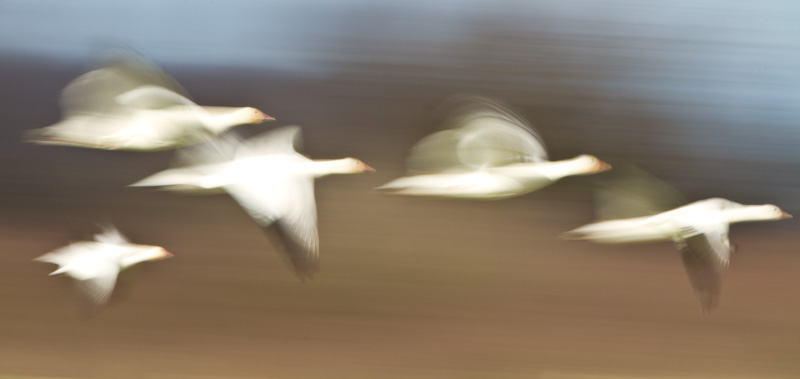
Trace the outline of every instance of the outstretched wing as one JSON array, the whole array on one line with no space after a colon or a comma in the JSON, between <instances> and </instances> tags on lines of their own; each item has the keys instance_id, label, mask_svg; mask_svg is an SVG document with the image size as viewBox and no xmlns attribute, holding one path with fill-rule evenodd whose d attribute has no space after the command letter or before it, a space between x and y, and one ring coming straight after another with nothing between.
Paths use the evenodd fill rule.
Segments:
<instances>
[{"instance_id":1,"label":"outstretched wing","mask_svg":"<svg viewBox=\"0 0 800 379\"><path fill-rule=\"evenodd\" d=\"M73 278L80 292L95 306L101 306L107 302L113 291L119 271L119 262L116 256L105 250L103 243L109 243L118 244L121 235L114 229L106 229L103 233L95 236L98 242L80 242L61 248L37 258L35 260L57 264L61 267L49 275L65 274Z\"/></svg>"},{"instance_id":2,"label":"outstretched wing","mask_svg":"<svg viewBox=\"0 0 800 379\"><path fill-rule=\"evenodd\" d=\"M613 171L606 175L606 179L601 179L594 194L595 200L595 215L597 220L623 219L653 215L676 208L688 202L676 189L661 179L639 167L629 164L616 165Z\"/></svg>"},{"instance_id":3,"label":"outstretched wing","mask_svg":"<svg viewBox=\"0 0 800 379\"><path fill-rule=\"evenodd\" d=\"M265 231L269 235L277 236L281 245L278 249L289 258L295 271L302 279L311 278L318 269L319 253L319 244L316 207L314 195L313 178L297 176L285 176L269 182L249 183L233 185L227 188L228 192Z\"/></svg>"},{"instance_id":4,"label":"outstretched wing","mask_svg":"<svg viewBox=\"0 0 800 379\"><path fill-rule=\"evenodd\" d=\"M94 239L98 242L111 244L120 245L128 244L129 242L118 230L117 228L110 224L104 224L99 226L104 230L100 233L95 235Z\"/></svg>"},{"instance_id":5,"label":"outstretched wing","mask_svg":"<svg viewBox=\"0 0 800 379\"><path fill-rule=\"evenodd\" d=\"M131 90L125 92L115 97L115 101L122 106L139 109L160 109L179 106L188 111L204 113L203 109L187 98L169 89L163 87L152 85L143 85Z\"/></svg>"},{"instance_id":6,"label":"outstretched wing","mask_svg":"<svg viewBox=\"0 0 800 379\"><path fill-rule=\"evenodd\" d=\"M409 171L421 173L481 167L493 167L522 162L538 162L547 160L546 148L541 138L527 122L500 104L484 98L469 97L465 99L458 99L451 115L441 124L446 130L437 132L421 140L412 148L408 161Z\"/></svg>"},{"instance_id":7,"label":"outstretched wing","mask_svg":"<svg viewBox=\"0 0 800 379\"><path fill-rule=\"evenodd\" d=\"M111 296L115 287L118 271L114 270L90 279L80 280L76 279L75 281L77 286L83 295L95 306L101 306L107 303Z\"/></svg>"},{"instance_id":8,"label":"outstretched wing","mask_svg":"<svg viewBox=\"0 0 800 379\"><path fill-rule=\"evenodd\" d=\"M188 94L175 80L156 66L137 54L129 51L113 51L100 61L99 67L75 79L62 91L61 100L61 105L66 115L89 114L112 114L123 110L127 107L118 101L119 96L138 89L143 86L150 88L157 87L188 100ZM142 101L140 92L128 96L129 102L142 105ZM155 101L159 96L155 96L150 101ZM136 102L132 99L137 97L141 97Z\"/></svg>"},{"instance_id":9,"label":"outstretched wing","mask_svg":"<svg viewBox=\"0 0 800 379\"><path fill-rule=\"evenodd\" d=\"M701 309L705 312L709 312L718 305L721 289L721 284L723 276L729 264L730 254L730 247L727 232L727 223L720 227L702 232L690 226L685 227L681 229L681 236L677 243L681 253L683 263L695 292L701 304Z\"/></svg>"},{"instance_id":10,"label":"outstretched wing","mask_svg":"<svg viewBox=\"0 0 800 379\"><path fill-rule=\"evenodd\" d=\"M211 139L196 145L183 148L177 151L171 165L174 168L179 168L196 167L214 165L230 162L236 157L237 152L244 144L244 138L234 131L230 131Z\"/></svg>"},{"instance_id":11,"label":"outstretched wing","mask_svg":"<svg viewBox=\"0 0 800 379\"><path fill-rule=\"evenodd\" d=\"M235 157L240 158L258 155L277 154L298 154L297 151L302 150L302 142L301 127L297 125L289 125L276 128L247 139L237 152Z\"/></svg>"},{"instance_id":12,"label":"outstretched wing","mask_svg":"<svg viewBox=\"0 0 800 379\"><path fill-rule=\"evenodd\" d=\"M202 144L181 149L176 156L173 166L178 167L200 166L221 163L258 156L274 154L296 155L302 144L301 127L296 125L290 125L277 128L246 139L235 132L228 132Z\"/></svg>"}]
</instances>

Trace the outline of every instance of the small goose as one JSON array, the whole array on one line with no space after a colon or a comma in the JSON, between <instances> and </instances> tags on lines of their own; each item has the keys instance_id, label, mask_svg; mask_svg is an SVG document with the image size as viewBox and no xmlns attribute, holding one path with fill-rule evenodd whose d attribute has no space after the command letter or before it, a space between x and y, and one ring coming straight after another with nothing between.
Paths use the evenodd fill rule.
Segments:
<instances>
[{"instance_id":1,"label":"small goose","mask_svg":"<svg viewBox=\"0 0 800 379\"><path fill-rule=\"evenodd\" d=\"M130 186L160 186L172 191L209 193L218 190L223 190L232 196L261 227L277 232L296 272L302 280L309 279L318 269L319 252L316 207L314 193L314 179L331 174L352 174L375 171L369 166L356 158L348 158L329 160L312 160L298 153L295 148L300 139L300 126L289 126L273 130L250 139L243 143L231 138L221 138L184 154L183 160L188 162L189 166L164 170Z\"/></svg>"},{"instance_id":2,"label":"small goose","mask_svg":"<svg viewBox=\"0 0 800 379\"><path fill-rule=\"evenodd\" d=\"M728 237L729 225L737 222L770 221L791 218L789 214L774 205L744 205L722 198L712 198L699 201L664 212L648 216L601 221L583 226L563 234L562 238L588 240L599 243L616 244L673 241L681 252L682 260L692 285L700 301L702 312L709 312L717 306L719 300L722 277L729 263L731 249Z\"/></svg>"},{"instance_id":3,"label":"small goose","mask_svg":"<svg viewBox=\"0 0 800 379\"><path fill-rule=\"evenodd\" d=\"M255 124L275 119L254 108L248 107L207 107L199 106L187 98L185 92L170 76L131 52L112 57L99 68L82 75L70 83L62 92L61 101L64 117L59 123L40 129L29 130L25 138L32 143L114 150L156 151L195 144L222 133L236 125Z\"/></svg>"},{"instance_id":4,"label":"small goose","mask_svg":"<svg viewBox=\"0 0 800 379\"><path fill-rule=\"evenodd\" d=\"M427 136L413 146L408 159L409 175L394 180L375 189L384 193L395 195L483 199L491 200L509 198L529 193L545 187L566 176L591 174L608 170L611 166L590 155L583 155L570 159L558 161L549 161L543 141L525 121L501 105L487 99L471 98L457 100L458 108L444 124L446 129Z\"/></svg>"},{"instance_id":5,"label":"small goose","mask_svg":"<svg viewBox=\"0 0 800 379\"><path fill-rule=\"evenodd\" d=\"M163 248L156 246L132 244L113 227L108 226L101 234L96 234L93 241L86 241L76 242L39 257L34 260L60 265L58 269L54 271L49 275L65 274L75 279L84 295L96 306L102 306L108 301L114 289L119 272L140 262L163 259L173 256Z\"/></svg>"}]
</instances>

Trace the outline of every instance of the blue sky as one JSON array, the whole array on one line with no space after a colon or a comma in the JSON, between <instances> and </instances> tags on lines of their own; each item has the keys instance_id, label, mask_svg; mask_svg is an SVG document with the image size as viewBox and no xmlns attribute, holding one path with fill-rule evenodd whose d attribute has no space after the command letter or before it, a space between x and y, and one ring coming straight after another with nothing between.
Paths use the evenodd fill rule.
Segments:
<instances>
[{"instance_id":1,"label":"blue sky","mask_svg":"<svg viewBox=\"0 0 800 379\"><path fill-rule=\"evenodd\" d=\"M509 0L505 1L453 0L372 1L368 0L243 1L161 0L118 1L96 0L69 1L0 0L0 55L22 54L89 64L105 47L127 45L168 68L186 64L216 67L241 66L302 74L390 76L404 80L481 81L552 90L601 91L651 103L649 113L669 121L688 152L729 156L752 154L753 159L800 161L798 125L800 106L800 2L792 0L737 2L717 0L680 0L665 2L626 0ZM706 146L722 131L713 127L696 127L704 122L755 135L765 149L748 149L752 136L724 140L715 150Z\"/></svg>"}]
</instances>

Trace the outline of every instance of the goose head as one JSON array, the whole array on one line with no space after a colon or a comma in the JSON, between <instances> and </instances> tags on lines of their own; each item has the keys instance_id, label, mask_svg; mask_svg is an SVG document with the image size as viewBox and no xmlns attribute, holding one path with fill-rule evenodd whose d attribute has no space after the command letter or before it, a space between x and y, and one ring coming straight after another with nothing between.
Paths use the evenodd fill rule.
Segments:
<instances>
[{"instance_id":1,"label":"goose head","mask_svg":"<svg viewBox=\"0 0 800 379\"><path fill-rule=\"evenodd\" d=\"M316 177L325 176L331 174L354 174L366 172L373 172L376 170L358 159L349 157L347 158L328 160L315 160L312 170L312 174Z\"/></svg>"},{"instance_id":2,"label":"goose head","mask_svg":"<svg viewBox=\"0 0 800 379\"><path fill-rule=\"evenodd\" d=\"M340 160L341 164L341 172L338 173L352 174L368 172L375 172L376 170L359 159L348 157Z\"/></svg>"},{"instance_id":3,"label":"goose head","mask_svg":"<svg viewBox=\"0 0 800 379\"><path fill-rule=\"evenodd\" d=\"M586 154L574 158L574 162L577 168L579 168L582 174L592 174L609 170L613 167L609 164L600 160L594 156Z\"/></svg>"},{"instance_id":4,"label":"goose head","mask_svg":"<svg viewBox=\"0 0 800 379\"><path fill-rule=\"evenodd\" d=\"M128 267L141 262L148 261L165 259L173 256L174 255L159 246L143 245L131 244L127 246L126 245L127 251L120 263L123 268Z\"/></svg>"},{"instance_id":5,"label":"goose head","mask_svg":"<svg viewBox=\"0 0 800 379\"><path fill-rule=\"evenodd\" d=\"M275 120L274 118L253 107L244 107L234 112L236 118L244 124L257 124L261 123L265 121L270 121Z\"/></svg>"},{"instance_id":6,"label":"goose head","mask_svg":"<svg viewBox=\"0 0 800 379\"><path fill-rule=\"evenodd\" d=\"M752 216L758 220L762 220L766 221L783 219L792 218L792 216L775 205L770 204L761 205L753 206L751 209Z\"/></svg>"},{"instance_id":7,"label":"goose head","mask_svg":"<svg viewBox=\"0 0 800 379\"><path fill-rule=\"evenodd\" d=\"M270 116L253 107L242 107L224 114L207 117L204 120L205 127L216 136L223 133L234 126L248 124L259 124L265 121L275 120Z\"/></svg>"},{"instance_id":8,"label":"goose head","mask_svg":"<svg viewBox=\"0 0 800 379\"><path fill-rule=\"evenodd\" d=\"M739 208L730 209L726 211L731 222L758 221L771 221L792 218L792 216L775 205L769 204L765 204L763 205L755 205L743 206Z\"/></svg>"}]
</instances>

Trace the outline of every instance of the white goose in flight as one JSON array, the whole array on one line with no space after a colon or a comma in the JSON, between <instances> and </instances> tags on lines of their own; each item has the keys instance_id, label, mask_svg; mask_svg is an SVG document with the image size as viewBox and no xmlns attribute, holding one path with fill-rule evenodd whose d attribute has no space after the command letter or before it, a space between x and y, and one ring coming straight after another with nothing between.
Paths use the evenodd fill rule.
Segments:
<instances>
[{"instance_id":1,"label":"white goose in flight","mask_svg":"<svg viewBox=\"0 0 800 379\"><path fill-rule=\"evenodd\" d=\"M95 235L94 241L86 241L76 242L39 257L34 260L60 265L58 269L54 271L49 275L65 274L75 279L84 295L96 306L104 305L109 299L114 289L119 272L140 262L168 258L173 255L160 246L143 245L131 243L113 227L106 227L102 233Z\"/></svg>"},{"instance_id":2,"label":"white goose in flight","mask_svg":"<svg viewBox=\"0 0 800 379\"><path fill-rule=\"evenodd\" d=\"M614 244L672 241L680 251L683 263L696 294L700 301L702 312L708 312L717 306L720 297L722 277L729 264L731 247L728 236L729 225L734 223L758 221L770 221L791 218L789 214L774 205L745 205L721 198L709 198L660 213L640 217L612 219L585 225L563 234L562 238L587 240L599 243ZM666 187L650 186L648 190L664 194Z\"/></svg>"},{"instance_id":3,"label":"white goose in flight","mask_svg":"<svg viewBox=\"0 0 800 379\"><path fill-rule=\"evenodd\" d=\"M485 199L491 200L508 198L532 192L549 185L566 176L592 174L610 169L610 165L590 155L583 155L567 160L549 161L543 141L524 120L499 104L487 99L472 97L455 102L459 105L443 125L445 129L425 137L412 147L408 160L409 174L376 188L383 193L395 195Z\"/></svg>"},{"instance_id":4,"label":"white goose in flight","mask_svg":"<svg viewBox=\"0 0 800 379\"><path fill-rule=\"evenodd\" d=\"M147 151L165 150L198 143L220 134L237 125L255 124L274 119L255 108L247 107L211 107L199 106L189 99L184 90L166 73L133 53L121 53L104 62L101 67L82 75L73 81L63 90L60 102L64 115L61 121L48 127L27 131L26 140L39 144L62 145L99 149Z\"/></svg>"},{"instance_id":5,"label":"white goose in flight","mask_svg":"<svg viewBox=\"0 0 800 379\"><path fill-rule=\"evenodd\" d=\"M211 192L222 189L232 196L256 222L266 230L278 232L283 245L283 250L288 256L297 274L304 280L311 277L318 269L319 254L316 206L314 192L314 179L331 174L354 174L375 170L356 158L348 158L329 160L312 160L298 153L294 148L300 139L300 126L287 126L267 132L243 142L230 138L222 138L184 153L184 161L188 161L189 166L170 169L154 174L130 186L160 186L177 192Z\"/></svg>"}]
</instances>

